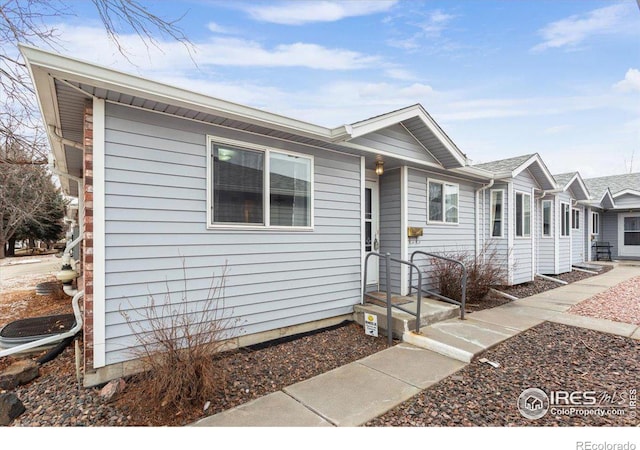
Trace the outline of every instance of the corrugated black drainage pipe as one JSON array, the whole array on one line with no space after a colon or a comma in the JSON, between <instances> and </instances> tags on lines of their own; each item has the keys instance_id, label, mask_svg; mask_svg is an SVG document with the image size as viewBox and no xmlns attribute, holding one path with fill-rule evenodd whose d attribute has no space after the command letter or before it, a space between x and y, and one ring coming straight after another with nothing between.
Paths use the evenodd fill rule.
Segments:
<instances>
[{"instance_id":1,"label":"corrugated black drainage pipe","mask_svg":"<svg viewBox=\"0 0 640 450\"><path fill-rule=\"evenodd\" d=\"M36 360L37 364L41 365L46 363L54 359L63 352L66 347L71 344L76 337L79 333L76 334L76 335L68 337L59 343L45 354Z\"/></svg>"}]
</instances>

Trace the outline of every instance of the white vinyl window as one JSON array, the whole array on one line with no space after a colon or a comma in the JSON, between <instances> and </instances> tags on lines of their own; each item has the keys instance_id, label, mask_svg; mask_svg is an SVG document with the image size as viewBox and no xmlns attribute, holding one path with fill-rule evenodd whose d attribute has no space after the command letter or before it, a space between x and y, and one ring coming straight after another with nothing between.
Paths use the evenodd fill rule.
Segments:
<instances>
[{"instance_id":1,"label":"white vinyl window","mask_svg":"<svg viewBox=\"0 0 640 450\"><path fill-rule=\"evenodd\" d=\"M624 217L623 229L624 235L624 246L640 246L640 216L630 216L628 217Z\"/></svg>"},{"instance_id":2,"label":"white vinyl window","mask_svg":"<svg viewBox=\"0 0 640 450\"><path fill-rule=\"evenodd\" d=\"M518 237L530 237L531 233L531 195L524 193L516 193L515 198L516 205L515 206L515 235Z\"/></svg>"},{"instance_id":3,"label":"white vinyl window","mask_svg":"<svg viewBox=\"0 0 640 450\"><path fill-rule=\"evenodd\" d=\"M427 212L428 222L433 223L443 223L458 224L459 185L438 181L428 180L427 193Z\"/></svg>"},{"instance_id":4,"label":"white vinyl window","mask_svg":"<svg viewBox=\"0 0 640 450\"><path fill-rule=\"evenodd\" d=\"M491 190L490 192L491 200L490 198L491 218L491 237L503 237L503 225L504 203L504 190Z\"/></svg>"},{"instance_id":5,"label":"white vinyl window","mask_svg":"<svg viewBox=\"0 0 640 450\"><path fill-rule=\"evenodd\" d=\"M570 205L566 203L561 203L561 236L570 236Z\"/></svg>"},{"instance_id":6,"label":"white vinyl window","mask_svg":"<svg viewBox=\"0 0 640 450\"><path fill-rule=\"evenodd\" d=\"M250 227L293 228L308 229L312 228L312 192L313 156L297 154L241 143L236 143L210 137L209 142L208 197L209 227Z\"/></svg>"},{"instance_id":7,"label":"white vinyl window","mask_svg":"<svg viewBox=\"0 0 640 450\"><path fill-rule=\"evenodd\" d=\"M572 229L577 230L581 229L580 228L580 211L577 209L572 209Z\"/></svg>"},{"instance_id":8,"label":"white vinyl window","mask_svg":"<svg viewBox=\"0 0 640 450\"><path fill-rule=\"evenodd\" d=\"M595 212L592 212L592 233L595 235L599 235L600 222L599 219L599 213Z\"/></svg>"},{"instance_id":9,"label":"white vinyl window","mask_svg":"<svg viewBox=\"0 0 640 450\"><path fill-rule=\"evenodd\" d=\"M542 235L545 237L552 237L552 200L542 200Z\"/></svg>"}]
</instances>

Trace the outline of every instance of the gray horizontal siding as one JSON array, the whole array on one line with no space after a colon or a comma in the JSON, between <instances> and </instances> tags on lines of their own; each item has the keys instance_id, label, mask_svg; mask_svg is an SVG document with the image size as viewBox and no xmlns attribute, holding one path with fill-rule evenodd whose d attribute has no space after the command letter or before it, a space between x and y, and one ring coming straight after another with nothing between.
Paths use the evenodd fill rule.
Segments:
<instances>
[{"instance_id":1,"label":"gray horizontal siding","mask_svg":"<svg viewBox=\"0 0 640 450\"><path fill-rule=\"evenodd\" d=\"M612 258L618 257L618 213L614 212L605 212L600 214L601 226L600 235L598 240L605 242L609 242L611 246Z\"/></svg>"},{"instance_id":2,"label":"gray horizontal siding","mask_svg":"<svg viewBox=\"0 0 640 450\"><path fill-rule=\"evenodd\" d=\"M583 206L579 206L576 208L579 212L579 229L572 229L571 235L572 239L571 258L572 264L581 263L586 259L585 246L586 225L585 218L585 211Z\"/></svg>"},{"instance_id":3,"label":"gray horizontal siding","mask_svg":"<svg viewBox=\"0 0 640 450\"><path fill-rule=\"evenodd\" d=\"M565 192L558 195L558 200L557 207L559 212L558 217L558 228L559 250L558 258L559 264L558 273L563 273L571 271L571 252L572 248L570 236L561 236L561 225L562 221L560 216L561 212L561 203L566 203L571 205L571 196ZM571 215L568 220L571 221Z\"/></svg>"},{"instance_id":4,"label":"gray horizontal siding","mask_svg":"<svg viewBox=\"0 0 640 450\"><path fill-rule=\"evenodd\" d=\"M373 148L380 151L387 152L413 159L440 164L431 154L426 151L406 129L399 124L396 124L378 131L370 133L352 140L352 143Z\"/></svg>"},{"instance_id":5,"label":"gray horizontal siding","mask_svg":"<svg viewBox=\"0 0 640 450\"><path fill-rule=\"evenodd\" d=\"M536 234L537 238L537 272L544 274L555 274L555 240L557 235L555 228L555 197L544 197L546 198L536 200L536 224L537 230ZM543 237L543 230L542 203L547 200L551 200L551 237Z\"/></svg>"},{"instance_id":6,"label":"gray horizontal siding","mask_svg":"<svg viewBox=\"0 0 640 450\"><path fill-rule=\"evenodd\" d=\"M517 284L532 281L534 272L532 257L533 248L532 244L535 234L535 215L533 207L533 202L531 211L532 217L531 226L532 228L530 237L517 237L515 234L515 222L508 225L514 227L513 255L512 280L513 284ZM513 197L510 203L513 209L512 219L515 221L515 197L517 193L523 193L532 195L532 188L539 187L527 169L513 179Z\"/></svg>"},{"instance_id":7,"label":"gray horizontal siding","mask_svg":"<svg viewBox=\"0 0 640 450\"><path fill-rule=\"evenodd\" d=\"M625 194L615 198L616 208L640 208L640 197L630 194Z\"/></svg>"},{"instance_id":8,"label":"gray horizontal siding","mask_svg":"<svg viewBox=\"0 0 640 450\"><path fill-rule=\"evenodd\" d=\"M380 205L380 254L390 253L393 258L401 258L401 237L400 233L401 227L401 179L400 170L386 171L379 179ZM401 288L401 271L400 267L397 263L393 263L390 268L391 284L391 291L395 293L399 293ZM387 289L385 277L386 265L384 259L380 260L380 289L385 292Z\"/></svg>"},{"instance_id":9,"label":"gray horizontal siding","mask_svg":"<svg viewBox=\"0 0 640 450\"><path fill-rule=\"evenodd\" d=\"M432 253L459 255L467 254L472 256L475 252L475 185L467 182L433 173L409 169L408 190L408 226L423 228L423 236L415 240L410 240L408 246L410 254L415 251L421 251ZM458 185L459 190L458 205L458 224L440 223L428 223L427 212L427 203L428 199L427 184L429 179L436 181L441 181Z\"/></svg>"},{"instance_id":10,"label":"gray horizontal siding","mask_svg":"<svg viewBox=\"0 0 640 450\"><path fill-rule=\"evenodd\" d=\"M213 275L220 275L226 266L224 312L239 320L235 332L250 334L348 313L359 300L361 278L360 189L360 159L355 157L247 134L237 131L107 104L105 165L106 269L106 363L110 364L130 359L137 344L131 328L125 319L123 311L143 330L150 328L144 314L152 296L160 304L168 291L175 300L185 295L188 307L201 308L208 296ZM315 227L313 231L250 230L207 230L206 225L206 134L307 154L314 155L314 215Z\"/></svg>"}]
</instances>

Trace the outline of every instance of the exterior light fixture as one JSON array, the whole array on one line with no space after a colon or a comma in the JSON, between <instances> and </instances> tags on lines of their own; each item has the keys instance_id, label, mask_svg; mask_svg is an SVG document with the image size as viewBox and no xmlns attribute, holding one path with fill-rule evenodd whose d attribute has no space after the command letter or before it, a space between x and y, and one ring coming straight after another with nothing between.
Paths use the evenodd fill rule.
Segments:
<instances>
[{"instance_id":1,"label":"exterior light fixture","mask_svg":"<svg viewBox=\"0 0 640 450\"><path fill-rule=\"evenodd\" d=\"M378 160L377 162L376 160L375 172L378 176L382 175L384 173L384 169L383 165L384 165L383 161Z\"/></svg>"}]
</instances>

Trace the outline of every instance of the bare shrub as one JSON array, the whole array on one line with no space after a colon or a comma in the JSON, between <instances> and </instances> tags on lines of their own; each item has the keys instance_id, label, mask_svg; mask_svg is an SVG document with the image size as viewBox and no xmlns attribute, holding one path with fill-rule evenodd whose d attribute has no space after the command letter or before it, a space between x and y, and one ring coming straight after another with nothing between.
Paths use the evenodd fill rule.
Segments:
<instances>
[{"instance_id":1,"label":"bare shrub","mask_svg":"<svg viewBox=\"0 0 640 450\"><path fill-rule=\"evenodd\" d=\"M488 293L491 287L505 284L506 274L506 267L500 260L496 250L485 247L481 253L477 256L471 252L465 251L450 252L441 255L463 263L467 271L466 302L477 302L482 300ZM453 262L436 258L431 258L430 275L441 295L460 301L462 296L462 271L461 267Z\"/></svg>"},{"instance_id":2,"label":"bare shrub","mask_svg":"<svg viewBox=\"0 0 640 450\"><path fill-rule=\"evenodd\" d=\"M142 364L143 372L137 375L142 395L162 405L167 405L179 408L197 404L201 404L214 397L225 386L225 368L222 364L223 358L214 358L213 355L221 351L237 321L232 319L230 311L224 309L224 288L226 273L226 267L219 276L213 275L206 301L189 302L187 295L187 277L183 261L184 290L179 293L171 293L168 284L162 302L158 303L153 295L149 295L149 303L147 307L136 312L136 317L129 311L120 310L137 339L139 346L132 350Z\"/></svg>"}]
</instances>

